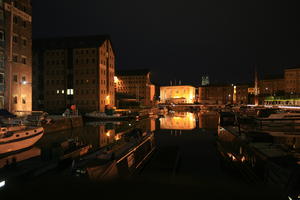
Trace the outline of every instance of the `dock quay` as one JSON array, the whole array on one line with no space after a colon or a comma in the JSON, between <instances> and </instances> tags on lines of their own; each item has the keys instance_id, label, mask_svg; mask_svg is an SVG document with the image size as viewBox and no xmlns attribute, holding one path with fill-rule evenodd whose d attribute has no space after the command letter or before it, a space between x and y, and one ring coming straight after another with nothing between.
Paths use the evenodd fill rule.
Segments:
<instances>
[{"instance_id":1,"label":"dock quay","mask_svg":"<svg viewBox=\"0 0 300 200\"><path fill-rule=\"evenodd\" d=\"M75 128L84 126L83 125L83 121L82 116L65 116L67 117L56 115L51 115L53 116L48 116L54 121L49 124L44 124L42 125L45 131L45 133L48 133L60 131Z\"/></svg>"}]
</instances>

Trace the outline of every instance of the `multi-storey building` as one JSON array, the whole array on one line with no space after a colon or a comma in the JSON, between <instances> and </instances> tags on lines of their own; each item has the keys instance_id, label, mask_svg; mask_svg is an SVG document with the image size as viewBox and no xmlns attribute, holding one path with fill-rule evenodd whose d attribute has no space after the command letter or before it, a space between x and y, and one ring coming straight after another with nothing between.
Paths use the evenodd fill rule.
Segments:
<instances>
[{"instance_id":1,"label":"multi-storey building","mask_svg":"<svg viewBox=\"0 0 300 200\"><path fill-rule=\"evenodd\" d=\"M71 105L75 104L80 112L86 112L97 111L104 112L105 108L115 106L114 78L115 72L115 55L110 38L108 35L101 35L99 36L75 37L43 39L40 39L33 42L33 56L34 62L33 67L35 72L34 77L34 107L37 109L42 109L52 113L58 113L62 112Z\"/></svg>"},{"instance_id":2,"label":"multi-storey building","mask_svg":"<svg viewBox=\"0 0 300 200\"><path fill-rule=\"evenodd\" d=\"M259 89L259 93L263 95L269 95L273 96L281 92L283 93L285 90L285 79L280 77L275 77L277 78L268 78L261 80L260 79L258 85Z\"/></svg>"},{"instance_id":3,"label":"multi-storey building","mask_svg":"<svg viewBox=\"0 0 300 200\"><path fill-rule=\"evenodd\" d=\"M286 93L289 94L300 94L300 69L299 67L297 68L292 68L284 70L285 90Z\"/></svg>"},{"instance_id":4,"label":"multi-storey building","mask_svg":"<svg viewBox=\"0 0 300 200\"><path fill-rule=\"evenodd\" d=\"M235 85L231 84L232 85L213 85L203 86L199 88L199 100L197 100L201 103L216 104L223 104L234 103L243 104L248 103L248 85L244 84L239 84Z\"/></svg>"},{"instance_id":5,"label":"multi-storey building","mask_svg":"<svg viewBox=\"0 0 300 200\"><path fill-rule=\"evenodd\" d=\"M187 85L178 85L176 86L166 86L160 87L160 102L163 103L173 103L177 104L194 103L195 101L195 87Z\"/></svg>"},{"instance_id":6,"label":"multi-storey building","mask_svg":"<svg viewBox=\"0 0 300 200\"><path fill-rule=\"evenodd\" d=\"M208 86L203 86L199 88L199 101L200 103L219 104L223 104L232 103L233 101L234 86L230 85L210 85Z\"/></svg>"},{"instance_id":7,"label":"multi-storey building","mask_svg":"<svg viewBox=\"0 0 300 200\"><path fill-rule=\"evenodd\" d=\"M30 0L17 0L13 1L7 0L2 0L0 3L0 108L5 108L11 112L24 111L32 111L32 60L32 18L31 16L32 8Z\"/></svg>"},{"instance_id":8,"label":"multi-storey building","mask_svg":"<svg viewBox=\"0 0 300 200\"><path fill-rule=\"evenodd\" d=\"M136 100L134 101L140 102L140 104L146 106L150 106L154 104L155 103L154 99L155 93L155 85L151 83L150 74L151 74L149 70L145 69L140 69L142 70L120 70L116 72L115 82L116 92L120 94L125 94L128 96L130 96Z\"/></svg>"}]
</instances>

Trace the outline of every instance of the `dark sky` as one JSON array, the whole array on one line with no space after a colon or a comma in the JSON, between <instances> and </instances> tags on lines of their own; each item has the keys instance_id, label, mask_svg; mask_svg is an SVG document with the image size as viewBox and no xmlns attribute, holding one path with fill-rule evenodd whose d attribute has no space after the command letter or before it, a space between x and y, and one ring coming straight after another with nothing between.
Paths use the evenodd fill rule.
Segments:
<instances>
[{"instance_id":1,"label":"dark sky","mask_svg":"<svg viewBox=\"0 0 300 200\"><path fill-rule=\"evenodd\" d=\"M83 35L110 34L117 54L117 69L150 68L153 72L153 80L162 84L167 84L172 80L181 80L185 84L199 84L203 74L208 74L213 82L245 82L253 80L253 66L256 65L260 74L280 74L285 67L296 66L300 63L300 13L294 1L235 0L136 0L33 0L33 37L38 38L42 37Z\"/></svg>"}]
</instances>

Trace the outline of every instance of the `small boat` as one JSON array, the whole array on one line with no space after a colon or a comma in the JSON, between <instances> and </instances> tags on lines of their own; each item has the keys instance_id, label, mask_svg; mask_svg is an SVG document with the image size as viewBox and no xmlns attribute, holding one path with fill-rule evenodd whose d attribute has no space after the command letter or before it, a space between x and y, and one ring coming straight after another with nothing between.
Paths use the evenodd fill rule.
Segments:
<instances>
[{"instance_id":1,"label":"small boat","mask_svg":"<svg viewBox=\"0 0 300 200\"><path fill-rule=\"evenodd\" d=\"M260 127L268 126L272 127L273 126L293 126L293 127L300 124L300 113L284 112L280 112L282 113L273 113L271 114L267 117L256 118L256 122Z\"/></svg>"},{"instance_id":2,"label":"small boat","mask_svg":"<svg viewBox=\"0 0 300 200\"><path fill-rule=\"evenodd\" d=\"M124 141L115 144L111 146L102 148L95 152L85 155L75 162L72 168L72 174L76 176L80 176L85 177L92 180L107 180L116 178L121 177L126 177L131 175L137 171L142 166L152 153L155 148L154 133L150 132L142 132L138 130L134 130L124 135Z\"/></svg>"},{"instance_id":3,"label":"small boat","mask_svg":"<svg viewBox=\"0 0 300 200\"><path fill-rule=\"evenodd\" d=\"M43 136L44 132L44 131L43 127L30 127L23 125L14 125L12 126L1 126L0 129L0 155L9 153L21 150L32 146Z\"/></svg>"},{"instance_id":4,"label":"small boat","mask_svg":"<svg viewBox=\"0 0 300 200\"><path fill-rule=\"evenodd\" d=\"M137 118L137 116L133 115L124 115L118 114L108 115L104 113L94 112L90 112L92 113L86 113L84 116L85 119L91 121L95 121L99 120L104 121L124 121Z\"/></svg>"}]
</instances>

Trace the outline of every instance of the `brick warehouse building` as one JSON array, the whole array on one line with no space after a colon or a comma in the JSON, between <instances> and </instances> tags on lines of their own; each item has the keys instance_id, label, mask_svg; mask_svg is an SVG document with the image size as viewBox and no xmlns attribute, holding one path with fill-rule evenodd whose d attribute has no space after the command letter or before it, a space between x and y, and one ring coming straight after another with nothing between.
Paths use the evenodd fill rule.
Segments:
<instances>
[{"instance_id":1,"label":"brick warehouse building","mask_svg":"<svg viewBox=\"0 0 300 200\"><path fill-rule=\"evenodd\" d=\"M4 108L12 112L21 111L32 111L32 18L31 16L32 8L30 0L17 0L13 1L5 0L0 2L0 108Z\"/></svg>"},{"instance_id":2,"label":"brick warehouse building","mask_svg":"<svg viewBox=\"0 0 300 200\"><path fill-rule=\"evenodd\" d=\"M33 67L34 71L33 76L34 83L33 92L34 97L33 102L34 109L41 109L51 113L61 113L70 105L75 104L80 112L86 112L97 111L104 112L106 107L111 107L115 105L114 77L115 73L115 55L110 38L108 35L102 35L98 36L77 37L59 38L41 39L33 41Z\"/></svg>"},{"instance_id":3,"label":"brick warehouse building","mask_svg":"<svg viewBox=\"0 0 300 200\"><path fill-rule=\"evenodd\" d=\"M135 70L119 70L116 72L115 83L116 91L118 94L118 96L122 96L124 98L118 98L119 103L123 101L127 101L125 99L129 100L128 96L131 96L131 99L135 101L140 103L140 105L147 106L151 106L155 104L155 85L151 83L151 79L150 77L151 73L150 70L146 69L137 69Z\"/></svg>"}]
</instances>

